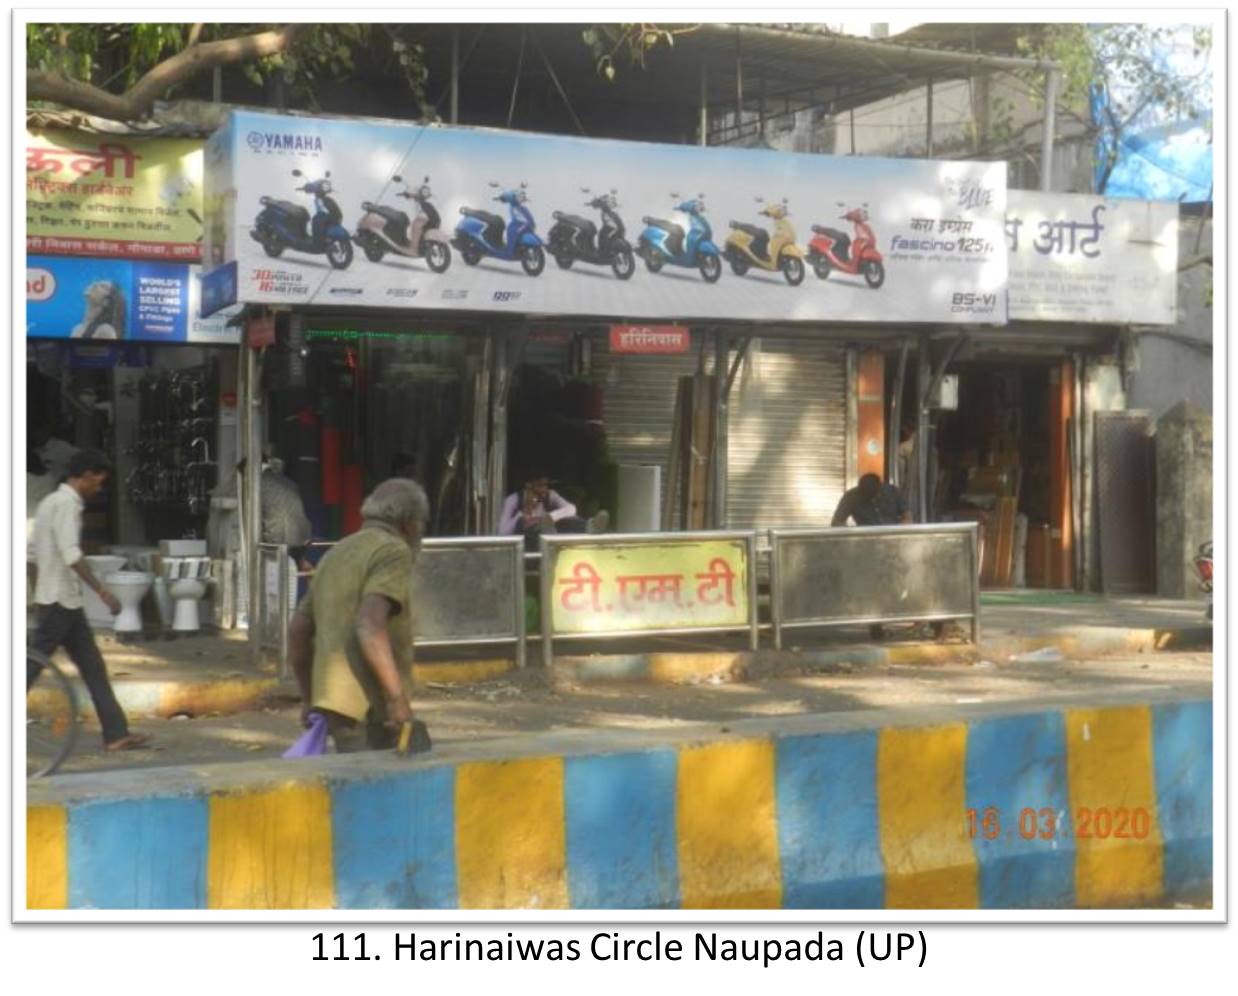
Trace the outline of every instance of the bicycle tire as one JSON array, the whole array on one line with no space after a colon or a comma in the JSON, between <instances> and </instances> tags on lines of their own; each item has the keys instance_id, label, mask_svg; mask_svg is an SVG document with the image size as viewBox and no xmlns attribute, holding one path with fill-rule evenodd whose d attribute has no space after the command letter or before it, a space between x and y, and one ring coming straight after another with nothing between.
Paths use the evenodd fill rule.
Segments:
<instances>
[{"instance_id":1,"label":"bicycle tire","mask_svg":"<svg viewBox=\"0 0 1238 996\"><path fill-rule=\"evenodd\" d=\"M71 682L57 664L39 652L28 648L27 653L28 661L42 665L40 675L32 689L42 687L51 700L47 710L48 716L32 717L27 713L26 741L27 778L38 778L53 774L64 762L72 752L79 736L82 720L76 693Z\"/></svg>"}]
</instances>

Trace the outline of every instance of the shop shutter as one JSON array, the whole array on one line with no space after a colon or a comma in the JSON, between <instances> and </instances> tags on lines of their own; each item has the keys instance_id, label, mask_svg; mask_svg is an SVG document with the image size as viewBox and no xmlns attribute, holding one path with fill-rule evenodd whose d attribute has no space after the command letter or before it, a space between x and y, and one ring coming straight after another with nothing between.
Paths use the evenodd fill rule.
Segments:
<instances>
[{"instance_id":1,"label":"shop shutter","mask_svg":"<svg viewBox=\"0 0 1238 996\"><path fill-rule=\"evenodd\" d=\"M754 338L748 355L735 380L730 400L728 447L728 526L732 528L826 527L845 488L847 415L845 349L809 339Z\"/></svg>"},{"instance_id":2,"label":"shop shutter","mask_svg":"<svg viewBox=\"0 0 1238 996\"><path fill-rule=\"evenodd\" d=\"M594 339L593 382L602 387L605 425L610 458L618 465L661 466L663 489L666 485L678 378L693 375L697 370L699 349L680 355L653 355L611 354L604 339Z\"/></svg>"}]
</instances>

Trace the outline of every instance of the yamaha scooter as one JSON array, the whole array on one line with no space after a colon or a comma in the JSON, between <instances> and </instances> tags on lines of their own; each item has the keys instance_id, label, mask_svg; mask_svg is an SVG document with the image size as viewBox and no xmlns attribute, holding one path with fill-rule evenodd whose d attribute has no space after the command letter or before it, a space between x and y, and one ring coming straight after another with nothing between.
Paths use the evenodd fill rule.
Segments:
<instances>
[{"instance_id":1,"label":"yamaha scooter","mask_svg":"<svg viewBox=\"0 0 1238 996\"><path fill-rule=\"evenodd\" d=\"M736 276L743 276L751 267L781 271L789 285L798 286L803 280L805 273L802 250L796 245L796 232L787 218L789 213L786 200L779 203L766 204L760 213L774 221L773 238L764 228L735 221L730 222L732 233L725 242L724 254ZM757 198L756 203L765 203L762 198Z\"/></svg>"},{"instance_id":2,"label":"yamaha scooter","mask_svg":"<svg viewBox=\"0 0 1238 996\"><path fill-rule=\"evenodd\" d=\"M644 260L648 270L656 274L667 264L698 269L707 283L715 283L721 275L721 260L719 250L712 240L712 231L704 216L704 194L678 204L676 210L690 215L690 227L686 236L682 225L666 220L647 216L642 219L646 227L640 236L637 252ZM671 197L677 200L680 195L672 193Z\"/></svg>"},{"instance_id":3,"label":"yamaha scooter","mask_svg":"<svg viewBox=\"0 0 1238 996\"><path fill-rule=\"evenodd\" d=\"M552 212L556 223L549 232L547 240L549 249L560 269L568 269L577 260L597 265L609 265L618 279L628 280L635 270L633 250L624 237L625 228L617 213L616 190L592 198L586 205L601 212L602 227L599 231L595 222L583 217L558 211ZM590 194L589 188L582 188L582 193Z\"/></svg>"},{"instance_id":4,"label":"yamaha scooter","mask_svg":"<svg viewBox=\"0 0 1238 996\"><path fill-rule=\"evenodd\" d=\"M314 216L304 207L294 203L265 196L260 197L261 210L250 233L252 238L259 242L268 256L276 259L287 249L314 255L325 254L333 269L346 270L354 258L351 237L342 224L342 213L336 201L330 196L332 189L329 170L322 179L307 182L295 189L313 196ZM303 173L295 168L291 175L299 178Z\"/></svg>"},{"instance_id":5,"label":"yamaha scooter","mask_svg":"<svg viewBox=\"0 0 1238 996\"><path fill-rule=\"evenodd\" d=\"M522 183L519 189L505 190L493 198L509 207L510 220L505 223L503 218L493 213L465 207L459 209L464 218L458 223L451 243L461 254L466 264L474 267L486 256L509 261L519 260L526 274L537 277L544 269L545 255L542 241L535 231L535 222L526 204L527 199L526 184ZM498 188L498 184L490 183L491 188Z\"/></svg>"},{"instance_id":6,"label":"yamaha scooter","mask_svg":"<svg viewBox=\"0 0 1238 996\"><path fill-rule=\"evenodd\" d=\"M855 233L854 239L842 231L814 224L811 229L817 236L808 245L808 258L818 278L826 279L832 270L850 274L862 274L868 286L873 289L881 288L885 278L883 257L876 247L875 235L868 223L867 205L849 210L841 217L853 224ZM839 201L838 207L846 207Z\"/></svg>"},{"instance_id":7,"label":"yamaha scooter","mask_svg":"<svg viewBox=\"0 0 1238 996\"><path fill-rule=\"evenodd\" d=\"M413 189L399 176L392 176L392 182L406 185L396 196L413 201L420 207L417 216L410 221L408 214L397 209L363 201L362 208L366 212L360 221L354 239L371 262L379 263L388 251L413 258L424 258L432 271L442 273L448 269L451 261L451 252L448 237L442 232L440 215L430 201L432 195L428 175L417 189Z\"/></svg>"}]
</instances>

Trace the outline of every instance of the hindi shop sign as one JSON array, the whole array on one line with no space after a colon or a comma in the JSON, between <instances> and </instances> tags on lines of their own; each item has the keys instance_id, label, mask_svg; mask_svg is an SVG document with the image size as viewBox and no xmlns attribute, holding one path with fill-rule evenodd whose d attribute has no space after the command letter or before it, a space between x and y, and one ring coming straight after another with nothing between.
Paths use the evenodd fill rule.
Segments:
<instances>
[{"instance_id":1,"label":"hindi shop sign","mask_svg":"<svg viewBox=\"0 0 1238 996\"><path fill-rule=\"evenodd\" d=\"M724 630L750 627L750 539L674 540L660 538L652 541L614 542L592 545L584 540L547 544L551 554L551 619L554 636L609 635L666 630Z\"/></svg>"},{"instance_id":2,"label":"hindi shop sign","mask_svg":"<svg viewBox=\"0 0 1238 996\"><path fill-rule=\"evenodd\" d=\"M611 325L610 330L610 348L612 353L629 354L680 354L687 353L691 346L689 328L672 325Z\"/></svg>"},{"instance_id":3,"label":"hindi shop sign","mask_svg":"<svg viewBox=\"0 0 1238 996\"><path fill-rule=\"evenodd\" d=\"M845 157L764 150L641 143L408 123L301 117L235 111L205 150L206 266L237 265L238 300L249 304L350 306L611 318L637 323L705 320L1004 323L1007 255L1003 243L1006 197L1005 163Z\"/></svg>"},{"instance_id":4,"label":"hindi shop sign","mask_svg":"<svg viewBox=\"0 0 1238 996\"><path fill-rule=\"evenodd\" d=\"M1006 226L1009 253L1009 319L1125 324L1175 324L1178 246L1178 205L1174 203L1010 190Z\"/></svg>"},{"instance_id":5,"label":"hindi shop sign","mask_svg":"<svg viewBox=\"0 0 1238 996\"><path fill-rule=\"evenodd\" d=\"M201 259L203 144L200 140L147 138L47 130L27 133L26 186L27 252L44 254L193 262Z\"/></svg>"}]
</instances>

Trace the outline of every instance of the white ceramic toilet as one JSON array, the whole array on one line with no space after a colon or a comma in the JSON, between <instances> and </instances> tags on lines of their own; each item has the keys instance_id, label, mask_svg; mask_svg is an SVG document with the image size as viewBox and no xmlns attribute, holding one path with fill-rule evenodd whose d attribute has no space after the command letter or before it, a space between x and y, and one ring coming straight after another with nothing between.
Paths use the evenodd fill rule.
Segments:
<instances>
[{"instance_id":1,"label":"white ceramic toilet","mask_svg":"<svg viewBox=\"0 0 1238 996\"><path fill-rule=\"evenodd\" d=\"M83 584L83 605L88 621L92 627L109 629L113 627L114 617L102 600L93 590ZM123 569L126 564L126 557L115 555L92 555L84 557L97 579L106 586L108 576Z\"/></svg>"},{"instance_id":2,"label":"white ceramic toilet","mask_svg":"<svg viewBox=\"0 0 1238 996\"><path fill-rule=\"evenodd\" d=\"M153 596L161 624L164 629L171 628L173 620L173 603L168 591L168 580L163 573L156 575L155 570L156 566L155 559L158 555L158 549L154 548L141 551L134 558L134 562L140 570L150 573L154 579L152 589Z\"/></svg>"},{"instance_id":3,"label":"white ceramic toilet","mask_svg":"<svg viewBox=\"0 0 1238 996\"><path fill-rule=\"evenodd\" d=\"M200 627L199 603L206 594L211 562L209 557L164 557L162 562L169 595L173 604L173 631L179 633L197 632Z\"/></svg>"},{"instance_id":4,"label":"white ceramic toilet","mask_svg":"<svg viewBox=\"0 0 1238 996\"><path fill-rule=\"evenodd\" d=\"M121 612L114 619L113 626L115 633L138 633L142 631L141 603L150 590L154 580L153 575L142 571L126 571L122 570L113 572L102 579L104 584L116 597L121 604Z\"/></svg>"}]
</instances>

